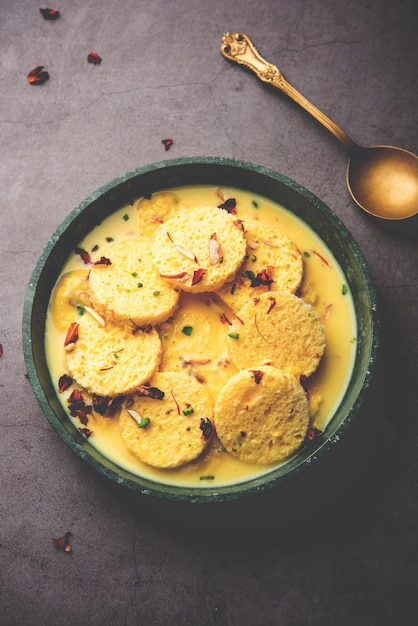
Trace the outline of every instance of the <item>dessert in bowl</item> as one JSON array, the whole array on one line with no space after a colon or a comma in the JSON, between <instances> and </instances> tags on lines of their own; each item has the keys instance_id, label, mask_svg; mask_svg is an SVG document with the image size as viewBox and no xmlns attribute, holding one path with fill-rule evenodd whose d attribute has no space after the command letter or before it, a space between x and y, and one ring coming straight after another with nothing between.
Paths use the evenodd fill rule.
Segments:
<instances>
[{"instance_id":1,"label":"dessert in bowl","mask_svg":"<svg viewBox=\"0 0 418 626\"><path fill-rule=\"evenodd\" d=\"M300 501L300 494L327 458L339 457L340 442L359 420L373 377L378 345L376 301L368 268L358 247L336 215L310 192L279 173L249 163L213 157L165 161L131 171L103 187L75 208L50 239L34 270L25 301L23 336L28 375L43 412L64 442L94 468L153 509L162 507L175 516L215 513L222 525L222 517L254 507L254 502L280 503L285 517L286 499Z\"/></svg>"}]
</instances>

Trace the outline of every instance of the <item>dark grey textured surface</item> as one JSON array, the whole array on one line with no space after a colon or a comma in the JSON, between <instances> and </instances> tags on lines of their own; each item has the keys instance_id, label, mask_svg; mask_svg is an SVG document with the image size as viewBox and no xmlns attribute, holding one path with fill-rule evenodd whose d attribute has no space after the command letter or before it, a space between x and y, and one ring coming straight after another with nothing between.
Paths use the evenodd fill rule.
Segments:
<instances>
[{"instance_id":1,"label":"dark grey textured surface","mask_svg":"<svg viewBox=\"0 0 418 626\"><path fill-rule=\"evenodd\" d=\"M415 624L418 579L417 342L418 270L417 241L373 223L353 205L345 186L346 153L336 140L282 94L261 84L254 76L223 59L218 50L223 32L241 30L252 37L263 56L279 66L290 82L362 144L395 144L418 153L418 23L415 0L292 1L190 0L144 2L140 0L62 2L58 21L46 22L32 0L0 0L0 133L1 151L0 340L5 354L0 358L0 623L6 626L91 624L150 625L306 626ZM309 532L274 533L233 544L224 537L200 537L156 523L69 451L42 416L26 377L21 342L21 320L25 291L33 268L47 240L71 209L97 188L126 171L158 160L193 155L226 156L254 162L282 172L320 197L341 218L360 245L374 277L381 308L390 417L379 454L353 489L354 497L342 516ZM46 65L51 79L42 86L29 85L25 75L37 65ZM72 555L56 551L51 539L71 530ZM104 62L96 66L86 63L89 51L97 50ZM173 137L172 149L165 154L161 139Z\"/></svg>"}]
</instances>

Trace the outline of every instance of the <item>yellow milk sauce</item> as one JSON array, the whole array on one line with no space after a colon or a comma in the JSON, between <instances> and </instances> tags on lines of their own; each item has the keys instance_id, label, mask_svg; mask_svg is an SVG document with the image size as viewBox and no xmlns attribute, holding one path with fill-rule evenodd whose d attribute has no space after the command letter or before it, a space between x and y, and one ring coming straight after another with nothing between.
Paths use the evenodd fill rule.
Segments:
<instances>
[{"instance_id":1,"label":"yellow milk sauce","mask_svg":"<svg viewBox=\"0 0 418 626\"><path fill-rule=\"evenodd\" d=\"M243 220L245 225L256 220L284 233L297 245L304 258L304 278L299 294L311 303L325 322L326 348L318 370L303 383L308 395L312 414L311 425L322 430L332 417L347 386L352 369L355 353L356 327L353 303L340 267L328 248L305 223L283 207L256 194L232 188L209 186L191 186L157 193L150 199L139 199L136 204L124 206L105 220L76 245L89 253L93 262L105 254L105 248L110 242L133 238L152 238L156 224L140 222L141 211L147 212L154 202L175 210L177 206L219 205L223 199L236 198L236 218ZM225 329L219 320L226 307L214 294L185 294L181 296L180 307L172 318L158 327L163 349L160 371L182 371L194 376L206 385L214 402L220 388L236 370L225 358ZM271 470L272 466L260 466L245 464L224 451L219 441L214 437L207 453L198 460L175 470L161 470L145 465L127 449L119 433L118 416L105 417L95 413L89 416L88 427L93 431L88 441L116 464L134 473L162 483L208 487L243 481ZM69 325L77 319L80 296L86 289L89 268L79 254L72 254L65 265L52 295L47 318L46 341L47 360L52 379L57 389L60 377L67 372L64 341ZM59 395L64 408L68 412L67 400L72 388ZM183 330L186 325L194 328L191 336L185 336ZM69 416L78 428L82 426L78 420Z\"/></svg>"}]
</instances>

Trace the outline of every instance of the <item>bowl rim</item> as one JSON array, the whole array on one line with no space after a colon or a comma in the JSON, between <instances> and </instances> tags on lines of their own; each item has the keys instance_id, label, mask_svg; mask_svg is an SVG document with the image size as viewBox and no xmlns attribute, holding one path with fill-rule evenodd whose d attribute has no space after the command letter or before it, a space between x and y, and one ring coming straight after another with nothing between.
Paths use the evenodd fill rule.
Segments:
<instances>
[{"instance_id":1,"label":"bowl rim","mask_svg":"<svg viewBox=\"0 0 418 626\"><path fill-rule=\"evenodd\" d=\"M201 503L227 501L271 490L284 482L297 477L310 466L320 460L339 440L355 419L369 391L375 372L379 350L380 339L377 297L371 274L363 254L353 237L341 220L324 202L300 184L275 170L243 160L212 156L196 156L162 160L136 168L116 177L98 188L71 210L49 238L40 255L30 278L24 301L22 325L22 337L24 357L30 382L34 393L44 415L65 444L97 471L115 483L149 496L188 503ZM278 468L233 485L223 485L218 487L182 486L163 483L136 475L112 462L95 448L87 439L78 433L67 430L51 406L50 399L43 386L36 367L33 343L33 320L35 299L39 280L45 269L45 264L67 230L87 208L121 186L147 174L193 167L194 166L207 166L238 169L270 179L283 185L302 197L324 216L345 241L356 260L365 285L370 307L371 330L367 358L367 364L360 389L356 394L354 400L345 417L332 434L321 442L301 460L292 465L291 460L279 467L289 466L286 472L277 472ZM160 191L175 185L162 185ZM200 184L191 182L182 185ZM263 196L260 191L253 192Z\"/></svg>"}]
</instances>

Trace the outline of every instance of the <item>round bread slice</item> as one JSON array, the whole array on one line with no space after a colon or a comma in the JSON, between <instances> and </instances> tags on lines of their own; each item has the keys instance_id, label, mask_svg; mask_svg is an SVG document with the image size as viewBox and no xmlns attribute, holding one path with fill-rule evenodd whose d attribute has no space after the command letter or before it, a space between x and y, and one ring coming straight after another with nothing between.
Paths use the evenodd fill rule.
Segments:
<instances>
[{"instance_id":1,"label":"round bread slice","mask_svg":"<svg viewBox=\"0 0 418 626\"><path fill-rule=\"evenodd\" d=\"M138 326L143 326L148 324L155 325L169 318L178 306L179 292L166 281L162 279L153 264L149 242L132 239L128 239L108 246L104 251L104 256L91 266L90 277L91 300L98 311L108 319L131 320Z\"/></svg>"},{"instance_id":2,"label":"round bread slice","mask_svg":"<svg viewBox=\"0 0 418 626\"><path fill-rule=\"evenodd\" d=\"M303 275L303 262L301 253L294 242L285 235L268 226L257 224L250 224L246 230L247 249L245 261L232 281L228 281L217 293L220 297L234 312L238 312L247 301L271 289L288 291L294 294L300 285Z\"/></svg>"},{"instance_id":3,"label":"round bread slice","mask_svg":"<svg viewBox=\"0 0 418 626\"><path fill-rule=\"evenodd\" d=\"M221 391L214 408L214 418L217 435L225 449L232 455L247 463L270 464L285 460L299 448L305 439L309 424L309 411L307 398L304 389L295 377L271 366L263 366L252 370L250 369L243 370L230 378Z\"/></svg>"},{"instance_id":4,"label":"round bread slice","mask_svg":"<svg viewBox=\"0 0 418 626\"><path fill-rule=\"evenodd\" d=\"M180 201L178 195L173 192L166 191L164 192L158 192L152 195L151 198L140 198L136 203L136 208L138 212L138 222L140 234L149 237L153 237L157 228L162 224L172 217L180 210L184 208Z\"/></svg>"},{"instance_id":5,"label":"round bread slice","mask_svg":"<svg viewBox=\"0 0 418 626\"><path fill-rule=\"evenodd\" d=\"M119 420L121 436L128 449L144 462L157 468L174 468L185 464L198 458L207 447L212 429L213 409L210 398L204 387L192 377L176 372L155 373L148 387L144 387L143 393L149 395L135 395L133 404L121 411Z\"/></svg>"},{"instance_id":6,"label":"round bread slice","mask_svg":"<svg viewBox=\"0 0 418 626\"><path fill-rule=\"evenodd\" d=\"M75 335L75 340L66 346L66 358L69 371L74 380L89 392L105 397L132 393L136 388L150 378L158 368L161 357L161 342L156 329L151 329L147 332L138 328L131 324L115 324L108 322L103 326L91 315L87 311L80 319Z\"/></svg>"},{"instance_id":7,"label":"round bread slice","mask_svg":"<svg viewBox=\"0 0 418 626\"><path fill-rule=\"evenodd\" d=\"M317 368L325 349L325 331L323 322L313 307L295 295L284 291L271 291L249 301L238 313L228 332L228 355L239 369L262 365L272 365L296 376L310 376Z\"/></svg>"},{"instance_id":8,"label":"round bread slice","mask_svg":"<svg viewBox=\"0 0 418 626\"><path fill-rule=\"evenodd\" d=\"M196 293L215 290L219 288L236 273L244 258L246 250L246 242L242 222L224 210L209 206L199 206L180 213L160 226L156 233L152 250L153 258L160 275L182 290Z\"/></svg>"}]
</instances>

